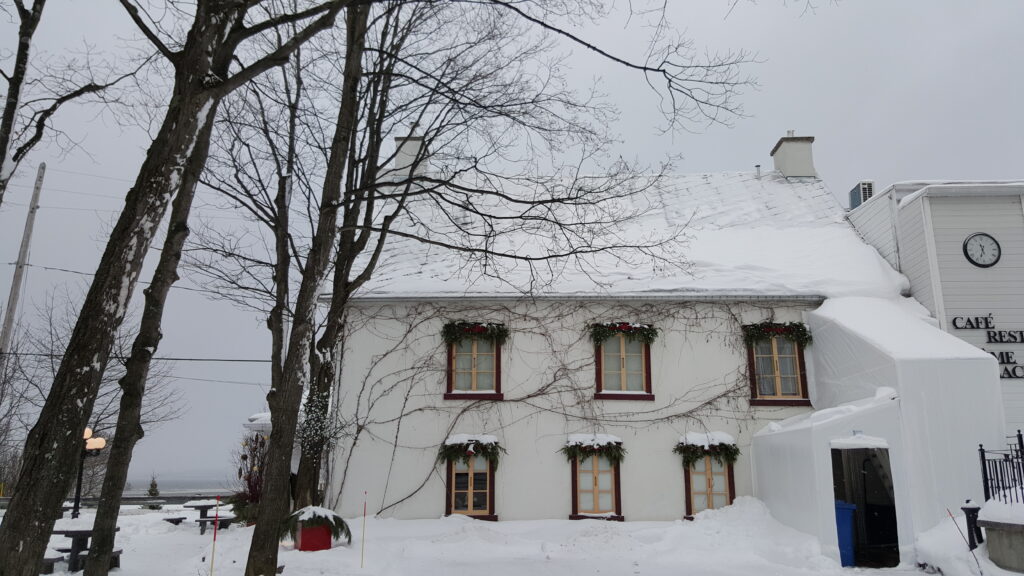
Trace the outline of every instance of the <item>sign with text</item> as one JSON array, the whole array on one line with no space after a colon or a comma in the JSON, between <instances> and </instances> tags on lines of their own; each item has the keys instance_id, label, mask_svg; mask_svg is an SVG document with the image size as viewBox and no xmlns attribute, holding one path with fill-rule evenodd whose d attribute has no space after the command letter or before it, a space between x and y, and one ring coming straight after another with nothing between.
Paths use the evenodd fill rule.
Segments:
<instances>
[{"instance_id":1,"label":"sign with text","mask_svg":"<svg viewBox=\"0 0 1024 576\"><path fill-rule=\"evenodd\" d=\"M977 330L984 331L986 344L1024 344L1024 330L999 330L992 313L982 316L957 316L952 318L951 325L956 330ZM1024 365L1019 364L1016 355L1019 351L998 350L994 351L981 347L984 351L996 358L1000 366L1000 378L1007 379L1024 379Z\"/></svg>"}]
</instances>

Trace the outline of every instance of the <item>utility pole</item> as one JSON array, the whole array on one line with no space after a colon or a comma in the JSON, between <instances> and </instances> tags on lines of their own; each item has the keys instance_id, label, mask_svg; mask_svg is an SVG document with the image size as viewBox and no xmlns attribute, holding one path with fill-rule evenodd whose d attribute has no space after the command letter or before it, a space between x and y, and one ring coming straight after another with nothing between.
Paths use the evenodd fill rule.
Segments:
<instances>
[{"instance_id":1,"label":"utility pole","mask_svg":"<svg viewBox=\"0 0 1024 576\"><path fill-rule=\"evenodd\" d=\"M0 358L8 353L14 325L20 292L28 262L30 243L34 225L35 215L39 207L39 199L46 167L45 163L40 163L27 217L22 240L11 286L10 295L3 321L3 326L0 332Z\"/></svg>"}]
</instances>

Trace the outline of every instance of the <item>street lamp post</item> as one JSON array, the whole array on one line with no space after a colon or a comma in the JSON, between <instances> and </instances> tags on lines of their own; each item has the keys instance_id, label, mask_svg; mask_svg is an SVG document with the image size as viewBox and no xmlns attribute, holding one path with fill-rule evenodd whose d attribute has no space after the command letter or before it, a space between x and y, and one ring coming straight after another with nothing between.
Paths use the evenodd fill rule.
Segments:
<instances>
[{"instance_id":1,"label":"street lamp post","mask_svg":"<svg viewBox=\"0 0 1024 576\"><path fill-rule=\"evenodd\" d=\"M97 456L106 444L106 440L101 437L93 437L93 433L92 429L87 427L84 431L83 436L84 441L80 457L77 480L76 490L72 515L73 519L79 517L80 504L82 483L85 459L88 456Z\"/></svg>"}]
</instances>

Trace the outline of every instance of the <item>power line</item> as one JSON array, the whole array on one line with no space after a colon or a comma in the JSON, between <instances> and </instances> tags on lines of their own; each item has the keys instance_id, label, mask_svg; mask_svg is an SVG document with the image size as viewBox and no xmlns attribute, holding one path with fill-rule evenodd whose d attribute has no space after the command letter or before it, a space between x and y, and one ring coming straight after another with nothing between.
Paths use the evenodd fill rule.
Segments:
<instances>
[{"instance_id":1,"label":"power line","mask_svg":"<svg viewBox=\"0 0 1024 576\"><path fill-rule=\"evenodd\" d=\"M152 360L157 361L180 362L202 362L245 363L269 363L272 361L268 359L236 358L213 358L191 357L153 357ZM14 356L38 357L53 358L62 358L63 356L59 354L36 352L8 352L7 354ZM111 355L110 358L121 361L127 361L128 357Z\"/></svg>"},{"instance_id":2,"label":"power line","mask_svg":"<svg viewBox=\"0 0 1024 576\"><path fill-rule=\"evenodd\" d=\"M42 269L49 271L54 271L68 273L90 277L96 276L92 273L57 267L46 266L28 263L26 267ZM205 294L216 294L215 292L205 289L188 287L175 284L171 286L171 289L181 290ZM139 280L138 283L146 285L151 284L151 282ZM17 263L8 262L7 265L14 265Z\"/></svg>"}]
</instances>

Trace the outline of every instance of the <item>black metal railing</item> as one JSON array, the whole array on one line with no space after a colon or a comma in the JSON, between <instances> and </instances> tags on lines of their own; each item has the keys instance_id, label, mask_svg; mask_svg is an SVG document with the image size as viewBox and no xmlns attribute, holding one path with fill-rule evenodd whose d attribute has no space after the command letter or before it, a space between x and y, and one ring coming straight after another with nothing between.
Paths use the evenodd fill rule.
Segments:
<instances>
[{"instance_id":1,"label":"black metal railing","mask_svg":"<svg viewBox=\"0 0 1024 576\"><path fill-rule=\"evenodd\" d=\"M1024 502L1024 437L1019 429L1015 436L1008 437L1007 449L1001 450L986 450L983 445L979 445L979 452L985 500L997 500L1005 502Z\"/></svg>"}]
</instances>

